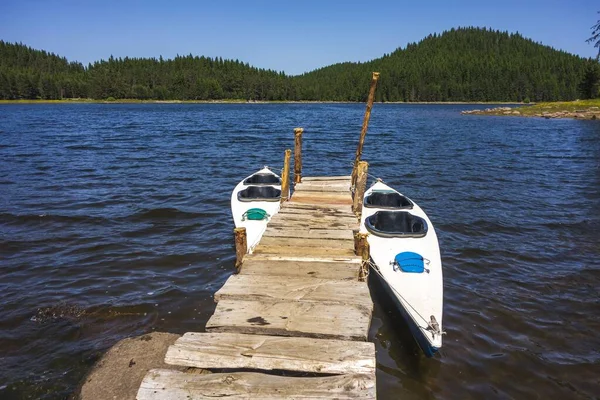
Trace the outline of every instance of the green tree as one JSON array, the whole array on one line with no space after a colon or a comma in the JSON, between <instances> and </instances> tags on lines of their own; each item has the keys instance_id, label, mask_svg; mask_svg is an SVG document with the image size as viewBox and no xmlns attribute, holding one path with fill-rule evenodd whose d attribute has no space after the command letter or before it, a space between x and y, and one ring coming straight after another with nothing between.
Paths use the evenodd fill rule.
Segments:
<instances>
[{"instance_id":1,"label":"green tree","mask_svg":"<svg viewBox=\"0 0 600 400\"><path fill-rule=\"evenodd\" d=\"M594 43L594 47L598 48L598 55L597 53L596 59L600 59L600 20L598 20L598 22L591 28L592 30L592 36L585 41L588 43Z\"/></svg>"},{"instance_id":2,"label":"green tree","mask_svg":"<svg viewBox=\"0 0 600 400\"><path fill-rule=\"evenodd\" d=\"M600 64L596 61L590 60L585 71L583 79L579 86L581 97L585 99L592 99L596 98L600 96Z\"/></svg>"}]
</instances>

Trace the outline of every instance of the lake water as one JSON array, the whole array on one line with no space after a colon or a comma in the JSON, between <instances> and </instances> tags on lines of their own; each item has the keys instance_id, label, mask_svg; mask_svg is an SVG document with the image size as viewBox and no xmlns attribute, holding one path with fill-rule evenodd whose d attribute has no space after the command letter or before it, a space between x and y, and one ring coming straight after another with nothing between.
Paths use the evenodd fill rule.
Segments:
<instances>
[{"instance_id":1,"label":"lake water","mask_svg":"<svg viewBox=\"0 0 600 400\"><path fill-rule=\"evenodd\" d=\"M293 147L293 127L304 127L304 175L349 175L364 112L363 104L208 104L204 105L142 104L77 104L69 105L0 105L0 398L63 398L70 394L95 360L119 339L155 330L173 332L202 331L214 308L212 295L234 270L234 252L229 200L231 191L239 180L265 165L281 169L284 149ZM459 105L375 105L363 157L370 162L370 172L418 202L436 226L441 248L445 282L444 347L434 359L423 358L400 318L388 310L388 301L372 281L375 305L371 336L377 347L377 383L380 399L467 398L598 398L600 385L600 123L595 121L524 119L509 117L461 116L459 111L479 106Z\"/></svg>"}]
</instances>

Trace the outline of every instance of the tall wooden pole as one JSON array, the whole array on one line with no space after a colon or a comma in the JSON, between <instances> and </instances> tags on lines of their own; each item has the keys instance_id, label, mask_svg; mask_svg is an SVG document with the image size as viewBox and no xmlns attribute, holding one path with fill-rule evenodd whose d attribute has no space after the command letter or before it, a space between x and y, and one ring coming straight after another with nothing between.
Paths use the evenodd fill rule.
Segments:
<instances>
[{"instance_id":1,"label":"tall wooden pole","mask_svg":"<svg viewBox=\"0 0 600 400\"><path fill-rule=\"evenodd\" d=\"M368 174L368 168L369 164L365 161L360 161L358 164L357 171L353 204L353 212L360 218L362 211L364 194L366 190Z\"/></svg>"},{"instance_id":2,"label":"tall wooden pole","mask_svg":"<svg viewBox=\"0 0 600 400\"><path fill-rule=\"evenodd\" d=\"M295 146L294 159L295 163L294 168L294 183L300 183L302 178L302 140L303 128L294 128L295 140Z\"/></svg>"},{"instance_id":3,"label":"tall wooden pole","mask_svg":"<svg viewBox=\"0 0 600 400\"><path fill-rule=\"evenodd\" d=\"M287 149L284 153L284 165L281 179L282 181L280 202L282 203L289 199L290 183L289 176L290 178L290 166L291 150Z\"/></svg>"},{"instance_id":4,"label":"tall wooden pole","mask_svg":"<svg viewBox=\"0 0 600 400\"><path fill-rule=\"evenodd\" d=\"M377 83L380 74L377 72L373 72L371 81L366 110L363 122L362 128L358 145L356 152L354 164L352 172L352 186L354 187L356 183L356 179L358 164L360 160L362 153L365 138L367 130L370 117L371 111L373 105Z\"/></svg>"}]
</instances>

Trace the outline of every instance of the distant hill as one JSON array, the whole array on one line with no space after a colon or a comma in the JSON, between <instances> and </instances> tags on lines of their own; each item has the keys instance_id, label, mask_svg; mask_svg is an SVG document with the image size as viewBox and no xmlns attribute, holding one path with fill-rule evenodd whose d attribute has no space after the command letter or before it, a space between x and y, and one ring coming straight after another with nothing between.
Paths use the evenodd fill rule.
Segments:
<instances>
[{"instance_id":1,"label":"distant hill","mask_svg":"<svg viewBox=\"0 0 600 400\"><path fill-rule=\"evenodd\" d=\"M274 71L255 68L239 61L192 56L179 56L172 60L125 58L103 60L87 66L67 60L51 53L32 49L22 44L12 44L0 41L0 99L48 99L82 97L99 99L114 98L202 100L219 99L276 100L365 101L372 70L381 72L377 93L377 101L540 101L571 100L578 97L578 86L582 79L588 60L535 42L520 35L480 28L460 28L433 35L366 63L342 63L329 66L298 76L289 76Z\"/></svg>"}]
</instances>

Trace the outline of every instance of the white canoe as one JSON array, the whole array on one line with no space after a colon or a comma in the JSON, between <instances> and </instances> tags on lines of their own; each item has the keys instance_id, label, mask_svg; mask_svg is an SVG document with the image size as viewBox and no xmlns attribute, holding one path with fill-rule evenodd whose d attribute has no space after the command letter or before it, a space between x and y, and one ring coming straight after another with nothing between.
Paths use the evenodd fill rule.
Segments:
<instances>
[{"instance_id":1,"label":"white canoe","mask_svg":"<svg viewBox=\"0 0 600 400\"><path fill-rule=\"evenodd\" d=\"M370 248L371 258L377 269L377 274L401 313L406 320L416 341L425 354L430 358L442 345L443 280L441 260L438 239L431 221L419 206L405 196L381 182L377 182L365 192L361 220L360 232L369 234L367 238Z\"/></svg>"},{"instance_id":2,"label":"white canoe","mask_svg":"<svg viewBox=\"0 0 600 400\"><path fill-rule=\"evenodd\" d=\"M246 229L248 252L250 255L259 242L270 220L280 209L281 183L281 178L266 167L243 179L233 190L231 201L231 208L234 221L236 227L245 227Z\"/></svg>"}]
</instances>

